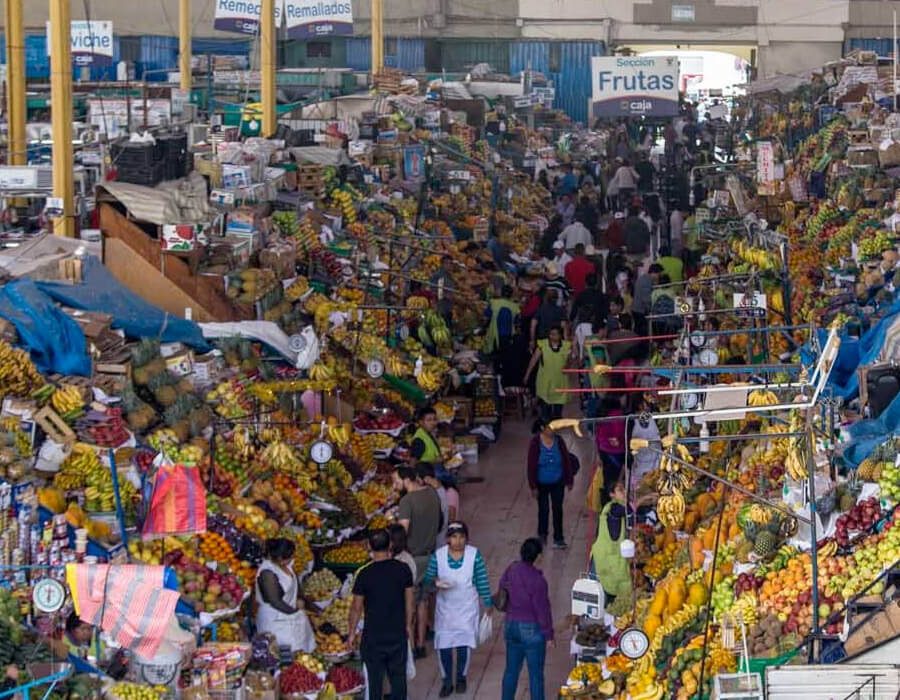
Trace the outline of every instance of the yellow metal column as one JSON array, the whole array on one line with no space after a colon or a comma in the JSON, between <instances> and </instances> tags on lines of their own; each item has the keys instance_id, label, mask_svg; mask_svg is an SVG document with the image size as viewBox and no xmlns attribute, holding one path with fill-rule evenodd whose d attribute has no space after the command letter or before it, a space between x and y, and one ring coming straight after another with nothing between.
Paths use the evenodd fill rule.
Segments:
<instances>
[{"instance_id":1,"label":"yellow metal column","mask_svg":"<svg viewBox=\"0 0 900 700\"><path fill-rule=\"evenodd\" d=\"M192 87L191 60L192 53L191 34L191 4L190 0L180 0L179 5L179 36L180 40L179 51L180 88L189 93Z\"/></svg>"},{"instance_id":2,"label":"yellow metal column","mask_svg":"<svg viewBox=\"0 0 900 700\"><path fill-rule=\"evenodd\" d=\"M6 0L5 8L7 84L8 144L8 165L27 165L26 116L26 96L24 38L23 0Z\"/></svg>"},{"instance_id":3,"label":"yellow metal column","mask_svg":"<svg viewBox=\"0 0 900 700\"><path fill-rule=\"evenodd\" d=\"M51 102L52 134L53 196L62 199L63 215L54 221L54 233L71 237L75 235L72 131L72 68L70 44L70 0L50 0L51 82Z\"/></svg>"},{"instance_id":4,"label":"yellow metal column","mask_svg":"<svg viewBox=\"0 0 900 700\"><path fill-rule=\"evenodd\" d=\"M260 32L261 94L263 113L261 137L270 137L274 135L277 125L276 74L276 45L275 0L262 0L260 16Z\"/></svg>"},{"instance_id":5,"label":"yellow metal column","mask_svg":"<svg viewBox=\"0 0 900 700\"><path fill-rule=\"evenodd\" d=\"M373 76L382 72L384 65L384 47L383 24L383 0L371 0L371 40L372 72Z\"/></svg>"}]
</instances>

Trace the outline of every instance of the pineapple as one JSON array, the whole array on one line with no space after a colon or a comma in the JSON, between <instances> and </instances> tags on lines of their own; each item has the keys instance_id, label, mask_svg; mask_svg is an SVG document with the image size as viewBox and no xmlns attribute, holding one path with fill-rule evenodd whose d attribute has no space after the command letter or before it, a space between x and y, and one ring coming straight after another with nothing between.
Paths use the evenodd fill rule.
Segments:
<instances>
[{"instance_id":1,"label":"pineapple","mask_svg":"<svg viewBox=\"0 0 900 700\"><path fill-rule=\"evenodd\" d=\"M766 558L772 555L777 547L778 541L775 535L771 532L766 530L758 534L754 543L754 551L759 557Z\"/></svg>"}]
</instances>

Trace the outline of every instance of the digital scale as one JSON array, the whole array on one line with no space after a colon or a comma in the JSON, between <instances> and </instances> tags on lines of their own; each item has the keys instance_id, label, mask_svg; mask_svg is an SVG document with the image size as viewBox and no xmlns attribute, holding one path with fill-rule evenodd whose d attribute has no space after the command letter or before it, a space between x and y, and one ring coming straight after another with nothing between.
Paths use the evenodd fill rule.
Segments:
<instances>
[{"instance_id":1,"label":"digital scale","mask_svg":"<svg viewBox=\"0 0 900 700\"><path fill-rule=\"evenodd\" d=\"M573 583L571 595L571 614L581 617L585 617L595 620L603 619L605 606L605 594L599 580L588 578L579 578Z\"/></svg>"}]
</instances>

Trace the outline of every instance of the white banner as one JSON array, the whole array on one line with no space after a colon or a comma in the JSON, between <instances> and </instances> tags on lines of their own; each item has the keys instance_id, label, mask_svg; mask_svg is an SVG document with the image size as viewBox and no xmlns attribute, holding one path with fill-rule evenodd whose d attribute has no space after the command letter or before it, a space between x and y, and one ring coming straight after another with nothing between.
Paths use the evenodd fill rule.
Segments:
<instances>
[{"instance_id":1,"label":"white banner","mask_svg":"<svg viewBox=\"0 0 900 700\"><path fill-rule=\"evenodd\" d=\"M615 56L611 57L591 57L593 116L598 117L648 116L674 116L678 114L679 98L679 65L677 57L661 56Z\"/></svg>"},{"instance_id":2,"label":"white banner","mask_svg":"<svg viewBox=\"0 0 900 700\"><path fill-rule=\"evenodd\" d=\"M108 65L112 63L114 54L113 25L112 21L85 21L80 20L71 22L70 33L70 47L73 65ZM46 24L46 38L47 55L50 55L52 42L50 34L50 24L49 20Z\"/></svg>"},{"instance_id":3,"label":"white banner","mask_svg":"<svg viewBox=\"0 0 900 700\"><path fill-rule=\"evenodd\" d=\"M767 183L775 180L775 172L774 149L773 144L767 141L757 142L757 181L760 183Z\"/></svg>"},{"instance_id":4,"label":"white banner","mask_svg":"<svg viewBox=\"0 0 900 700\"><path fill-rule=\"evenodd\" d=\"M353 28L353 15L352 4L350 0L285 0L285 14L288 37L292 39L307 39L321 36L342 35L352 34Z\"/></svg>"},{"instance_id":5,"label":"white banner","mask_svg":"<svg viewBox=\"0 0 900 700\"><path fill-rule=\"evenodd\" d=\"M214 26L216 30L246 34L257 34L259 29L259 21L261 10L261 0L215 0L215 13ZM275 23L277 28L282 25L284 12L284 0L275 0Z\"/></svg>"}]
</instances>

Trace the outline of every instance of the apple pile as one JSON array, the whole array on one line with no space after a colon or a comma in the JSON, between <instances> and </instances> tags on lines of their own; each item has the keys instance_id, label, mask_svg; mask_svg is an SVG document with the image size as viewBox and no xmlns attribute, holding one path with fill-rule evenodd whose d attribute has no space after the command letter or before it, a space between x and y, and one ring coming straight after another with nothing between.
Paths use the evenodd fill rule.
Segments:
<instances>
[{"instance_id":1,"label":"apple pile","mask_svg":"<svg viewBox=\"0 0 900 700\"><path fill-rule=\"evenodd\" d=\"M873 496L858 503L838 518L836 524L835 539L839 545L844 547L849 546L852 532L868 531L880 520L883 514L878 499Z\"/></svg>"},{"instance_id":2,"label":"apple pile","mask_svg":"<svg viewBox=\"0 0 900 700\"><path fill-rule=\"evenodd\" d=\"M734 589L736 598L747 592L755 592L761 589L766 579L764 576L758 576L751 572L745 572L738 575L736 579Z\"/></svg>"},{"instance_id":3,"label":"apple pile","mask_svg":"<svg viewBox=\"0 0 900 700\"><path fill-rule=\"evenodd\" d=\"M193 561L185 555L181 549L166 554L164 564L175 569L182 598L198 610L204 612L213 612L232 609L240 604L246 591L237 577L232 574L213 571L203 564Z\"/></svg>"},{"instance_id":4,"label":"apple pile","mask_svg":"<svg viewBox=\"0 0 900 700\"><path fill-rule=\"evenodd\" d=\"M282 695L310 693L316 692L320 690L323 684L321 679L317 675L303 666L296 663L292 663L281 672L280 679L280 688Z\"/></svg>"},{"instance_id":5,"label":"apple pile","mask_svg":"<svg viewBox=\"0 0 900 700\"><path fill-rule=\"evenodd\" d=\"M364 413L358 416L353 423L354 427L360 430L371 431L395 431L403 425L403 421L391 411L375 417L369 414Z\"/></svg>"}]
</instances>

